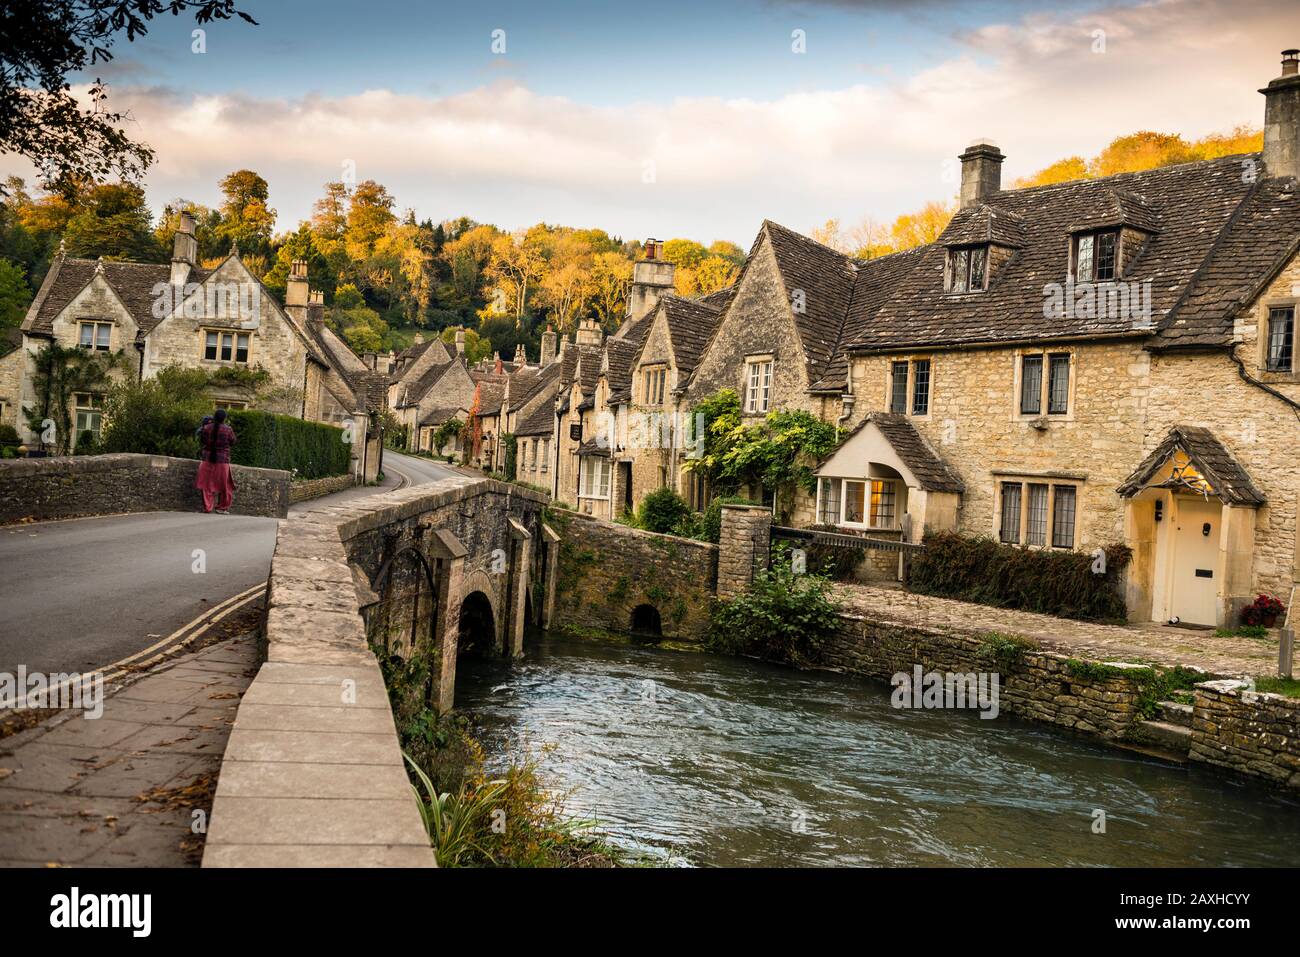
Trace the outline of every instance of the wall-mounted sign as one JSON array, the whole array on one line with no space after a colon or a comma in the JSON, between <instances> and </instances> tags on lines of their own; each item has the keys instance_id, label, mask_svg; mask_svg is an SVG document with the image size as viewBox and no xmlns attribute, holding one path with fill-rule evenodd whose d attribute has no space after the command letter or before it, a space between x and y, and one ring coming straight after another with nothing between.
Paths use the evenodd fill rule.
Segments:
<instances>
[{"instance_id":1,"label":"wall-mounted sign","mask_svg":"<svg viewBox=\"0 0 1300 957\"><path fill-rule=\"evenodd\" d=\"M573 422L575 423L570 423L569 436L572 441L581 442L582 438L582 426L581 422Z\"/></svg>"}]
</instances>

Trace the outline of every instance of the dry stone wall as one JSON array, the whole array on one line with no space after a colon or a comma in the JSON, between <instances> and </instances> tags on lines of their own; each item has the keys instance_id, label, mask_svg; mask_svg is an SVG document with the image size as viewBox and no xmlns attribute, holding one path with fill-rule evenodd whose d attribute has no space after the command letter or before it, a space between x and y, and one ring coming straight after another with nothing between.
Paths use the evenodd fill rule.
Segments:
<instances>
[{"instance_id":1,"label":"dry stone wall","mask_svg":"<svg viewBox=\"0 0 1300 957\"><path fill-rule=\"evenodd\" d=\"M1300 789L1300 699L1252 692L1243 681L1226 680L1201 684L1196 688L1189 756L1191 760Z\"/></svg>"},{"instance_id":2,"label":"dry stone wall","mask_svg":"<svg viewBox=\"0 0 1300 957\"><path fill-rule=\"evenodd\" d=\"M0 461L0 525L23 520L42 520L149 511L190 511L202 508L201 494L194 487L199 461L126 452L96 456L36 458ZM288 513L290 477L288 471L237 466L230 466L236 487L232 508L233 514L281 517Z\"/></svg>"}]
</instances>

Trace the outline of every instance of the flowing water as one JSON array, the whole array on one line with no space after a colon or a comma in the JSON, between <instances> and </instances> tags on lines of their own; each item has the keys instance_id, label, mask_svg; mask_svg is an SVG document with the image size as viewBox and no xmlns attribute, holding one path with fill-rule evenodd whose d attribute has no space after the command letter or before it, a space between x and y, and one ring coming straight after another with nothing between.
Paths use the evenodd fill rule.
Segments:
<instances>
[{"instance_id":1,"label":"flowing water","mask_svg":"<svg viewBox=\"0 0 1300 957\"><path fill-rule=\"evenodd\" d=\"M524 748L543 753L542 770L563 793L568 814L591 821L611 843L678 863L723 866L890 865L1026 866L1043 865L1189 866L1300 865L1300 802L1258 784L1242 782L1201 769L1178 766L1008 718L981 720L975 711L893 709L885 685L845 676L789 670L743 659L547 636L532 644L521 663L461 660L456 691L458 707L472 714L491 755L499 762ZM1105 833L1094 833L1097 810L1105 811Z\"/></svg>"}]
</instances>

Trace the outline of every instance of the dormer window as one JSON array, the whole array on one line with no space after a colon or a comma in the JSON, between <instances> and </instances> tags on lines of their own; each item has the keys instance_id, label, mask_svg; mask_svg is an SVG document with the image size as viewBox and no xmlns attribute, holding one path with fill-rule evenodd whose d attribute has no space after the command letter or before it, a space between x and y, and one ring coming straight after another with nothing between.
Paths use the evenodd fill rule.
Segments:
<instances>
[{"instance_id":1,"label":"dormer window","mask_svg":"<svg viewBox=\"0 0 1300 957\"><path fill-rule=\"evenodd\" d=\"M949 277L948 291L952 293L967 293L984 291L987 286L988 245L953 248L949 250Z\"/></svg>"},{"instance_id":2,"label":"dormer window","mask_svg":"<svg viewBox=\"0 0 1300 957\"><path fill-rule=\"evenodd\" d=\"M1115 280L1117 272L1120 238L1119 230L1107 230L1080 234L1075 241L1075 281L1080 282L1101 282Z\"/></svg>"}]
</instances>

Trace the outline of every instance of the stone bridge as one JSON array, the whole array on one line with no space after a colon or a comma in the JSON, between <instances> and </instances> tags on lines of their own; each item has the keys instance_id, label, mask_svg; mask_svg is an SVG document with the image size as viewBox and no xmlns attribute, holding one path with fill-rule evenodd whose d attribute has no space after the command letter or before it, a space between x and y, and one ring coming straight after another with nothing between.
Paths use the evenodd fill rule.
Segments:
<instances>
[{"instance_id":1,"label":"stone bridge","mask_svg":"<svg viewBox=\"0 0 1300 957\"><path fill-rule=\"evenodd\" d=\"M525 623L547 624L554 604L558 537L543 518L548 496L494 480L463 477L298 513L280 523L268 585L264 663L242 699L223 760L204 857L204 866L284 866L431 865L434 859L408 781L380 661L414 663L427 672L427 680L414 691L440 712L453 707L457 655L469 652L512 656L522 654Z\"/></svg>"}]
</instances>

